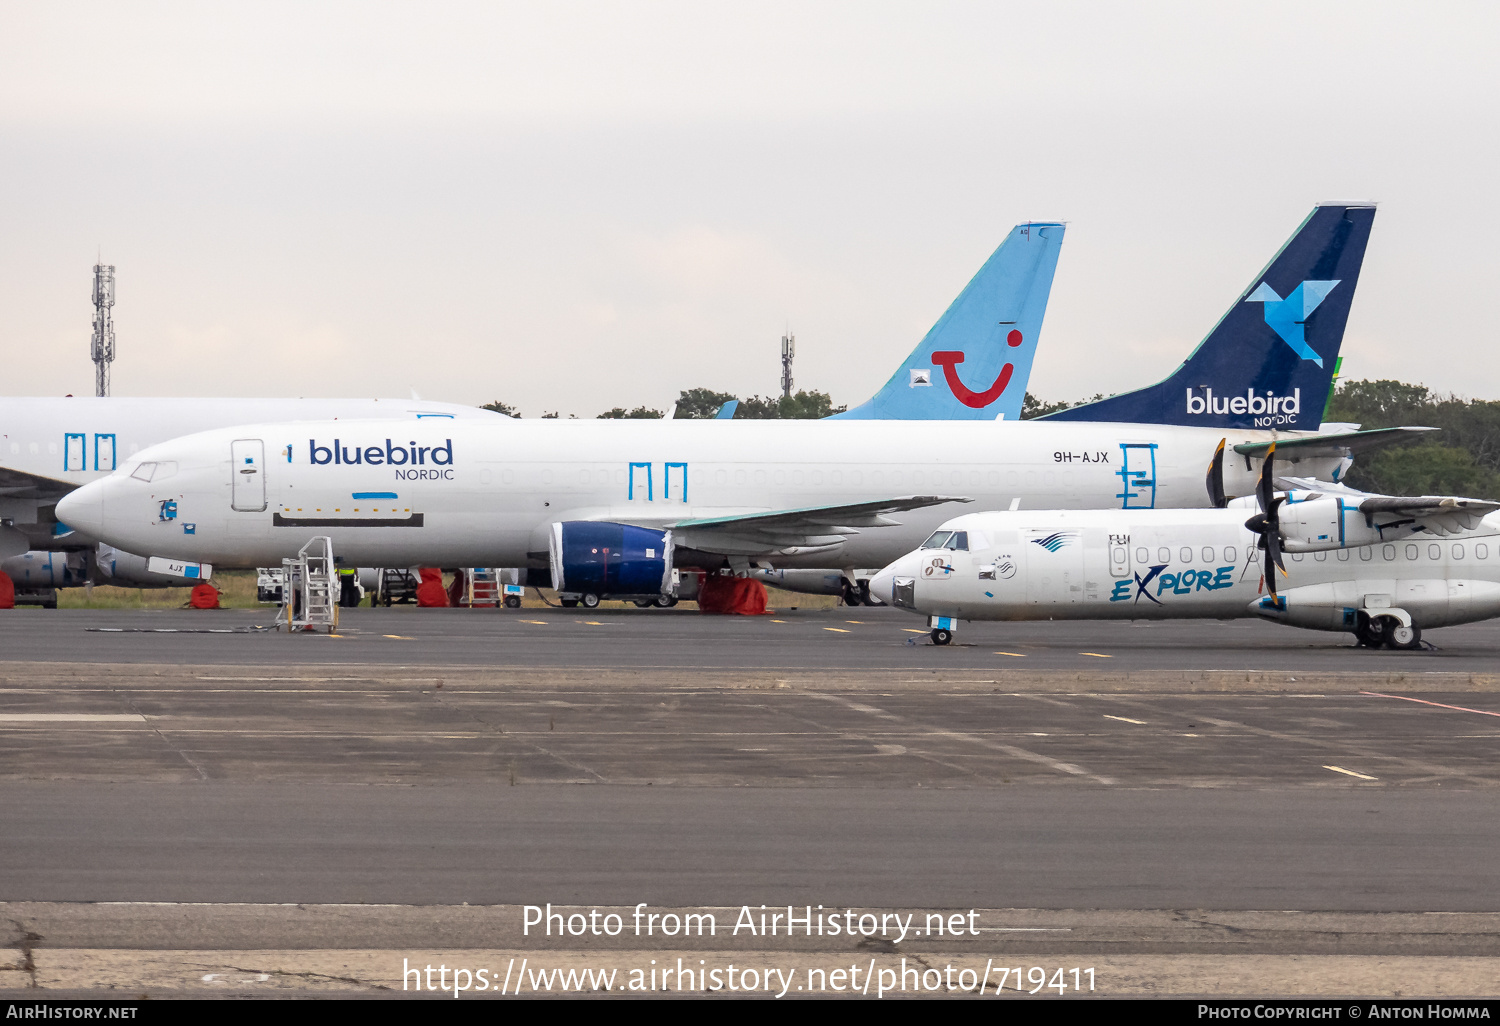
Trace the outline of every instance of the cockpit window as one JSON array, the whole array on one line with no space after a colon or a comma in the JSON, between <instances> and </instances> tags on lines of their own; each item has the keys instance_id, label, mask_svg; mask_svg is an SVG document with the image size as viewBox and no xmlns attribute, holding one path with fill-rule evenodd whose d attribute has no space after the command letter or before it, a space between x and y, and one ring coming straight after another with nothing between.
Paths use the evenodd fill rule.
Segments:
<instances>
[{"instance_id":1,"label":"cockpit window","mask_svg":"<svg viewBox=\"0 0 1500 1026\"><path fill-rule=\"evenodd\" d=\"M921 547L924 549L942 549L951 536L953 532L943 531L937 531L924 542Z\"/></svg>"},{"instance_id":2,"label":"cockpit window","mask_svg":"<svg viewBox=\"0 0 1500 1026\"><path fill-rule=\"evenodd\" d=\"M968 532L964 531L951 532L947 531L937 531L922 544L922 549L943 549L963 551L968 551Z\"/></svg>"},{"instance_id":3,"label":"cockpit window","mask_svg":"<svg viewBox=\"0 0 1500 1026\"><path fill-rule=\"evenodd\" d=\"M159 481L177 474L178 464L174 461L165 461L163 462L144 462L138 465L132 472L130 477L145 482Z\"/></svg>"}]
</instances>

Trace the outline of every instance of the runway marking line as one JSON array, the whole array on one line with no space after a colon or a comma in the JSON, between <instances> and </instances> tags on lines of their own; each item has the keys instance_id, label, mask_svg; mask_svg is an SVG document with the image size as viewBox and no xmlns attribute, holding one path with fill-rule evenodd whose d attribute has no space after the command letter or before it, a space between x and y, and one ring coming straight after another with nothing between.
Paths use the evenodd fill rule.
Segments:
<instances>
[{"instance_id":1,"label":"runway marking line","mask_svg":"<svg viewBox=\"0 0 1500 1026\"><path fill-rule=\"evenodd\" d=\"M920 634L925 634L929 632L927 630L906 628L907 629L902 629L904 632Z\"/></svg>"},{"instance_id":2,"label":"runway marking line","mask_svg":"<svg viewBox=\"0 0 1500 1026\"><path fill-rule=\"evenodd\" d=\"M997 651L993 654L1003 655L1013 657L1018 657L1022 658L1026 657L1025 654L1002 651Z\"/></svg>"},{"instance_id":3,"label":"runway marking line","mask_svg":"<svg viewBox=\"0 0 1500 1026\"><path fill-rule=\"evenodd\" d=\"M531 620L526 620L518 620L517 622L529 624L541 625L545 625L548 623L545 621Z\"/></svg>"},{"instance_id":4,"label":"runway marking line","mask_svg":"<svg viewBox=\"0 0 1500 1026\"><path fill-rule=\"evenodd\" d=\"M111 722L133 722L142 723L146 722L145 716L138 714L30 713L0 713L0 724L11 723Z\"/></svg>"},{"instance_id":5,"label":"runway marking line","mask_svg":"<svg viewBox=\"0 0 1500 1026\"><path fill-rule=\"evenodd\" d=\"M586 625L605 625L603 622L595 621L581 621Z\"/></svg>"},{"instance_id":6,"label":"runway marking line","mask_svg":"<svg viewBox=\"0 0 1500 1026\"><path fill-rule=\"evenodd\" d=\"M1112 658L1112 655L1103 654L1092 652L1081 652L1078 654L1098 658Z\"/></svg>"},{"instance_id":7,"label":"runway marking line","mask_svg":"<svg viewBox=\"0 0 1500 1026\"><path fill-rule=\"evenodd\" d=\"M1500 713L1463 707L1402 696L1363 691L1361 694L1377 697L1383 697L1430 705L1447 709L1500 717Z\"/></svg>"},{"instance_id":8,"label":"runway marking line","mask_svg":"<svg viewBox=\"0 0 1500 1026\"><path fill-rule=\"evenodd\" d=\"M778 623L786 623L787 621L779 619L773 619L769 622Z\"/></svg>"},{"instance_id":9,"label":"runway marking line","mask_svg":"<svg viewBox=\"0 0 1500 1026\"><path fill-rule=\"evenodd\" d=\"M1360 773L1332 765L1326 765L1322 768L1338 773L1365 780L1376 780L1379 778Z\"/></svg>"},{"instance_id":10,"label":"runway marking line","mask_svg":"<svg viewBox=\"0 0 1500 1026\"><path fill-rule=\"evenodd\" d=\"M863 624L864 622L862 621L846 620L846 623L857 624Z\"/></svg>"},{"instance_id":11,"label":"runway marking line","mask_svg":"<svg viewBox=\"0 0 1500 1026\"><path fill-rule=\"evenodd\" d=\"M824 627L824 631L829 631L843 633L853 633L845 629L832 627L831 627Z\"/></svg>"},{"instance_id":12,"label":"runway marking line","mask_svg":"<svg viewBox=\"0 0 1500 1026\"><path fill-rule=\"evenodd\" d=\"M401 640L414 640L408 636L403 636L391 634L382 635L382 637Z\"/></svg>"},{"instance_id":13,"label":"runway marking line","mask_svg":"<svg viewBox=\"0 0 1500 1026\"><path fill-rule=\"evenodd\" d=\"M1125 717L1108 714L1101 714L1106 718L1125 722L1138 725L1148 725L1146 721L1142 721Z\"/></svg>"}]
</instances>

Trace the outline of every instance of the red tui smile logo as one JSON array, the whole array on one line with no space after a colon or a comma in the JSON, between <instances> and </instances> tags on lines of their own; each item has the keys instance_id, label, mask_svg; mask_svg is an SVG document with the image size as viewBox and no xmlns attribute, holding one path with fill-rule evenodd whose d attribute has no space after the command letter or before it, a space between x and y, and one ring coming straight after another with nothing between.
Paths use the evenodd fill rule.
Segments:
<instances>
[{"instance_id":1,"label":"red tui smile logo","mask_svg":"<svg viewBox=\"0 0 1500 1026\"><path fill-rule=\"evenodd\" d=\"M1014 372L1014 365L1010 363L1004 364L993 384L983 392L974 392L963 383L956 368L966 358L963 351L938 351L931 354L932 361L943 368L945 380L954 396L967 407L979 409L987 406L996 400L1006 389ZM1011 330L1007 337L1007 344L1012 347L1019 347L1024 340L1020 330Z\"/></svg>"}]
</instances>

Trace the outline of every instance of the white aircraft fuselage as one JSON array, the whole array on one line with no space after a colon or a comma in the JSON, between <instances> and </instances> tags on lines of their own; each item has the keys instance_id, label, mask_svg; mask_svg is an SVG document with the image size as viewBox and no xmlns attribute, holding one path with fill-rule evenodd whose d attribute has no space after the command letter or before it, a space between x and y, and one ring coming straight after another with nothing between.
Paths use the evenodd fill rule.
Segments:
<instances>
[{"instance_id":1,"label":"white aircraft fuselage","mask_svg":"<svg viewBox=\"0 0 1500 1026\"><path fill-rule=\"evenodd\" d=\"M891 563L872 579L870 592L885 602L924 615L964 620L1264 618L1312 629L1354 631L1361 617L1392 616L1420 630L1500 616L1500 514L1490 514L1476 531L1455 538L1393 529L1382 542L1284 554L1287 575L1277 575L1275 600L1268 593L1257 535L1244 527L1254 507L1227 509L991 512L960 516L942 524L933 544L943 543L940 532L963 532L965 549L920 548Z\"/></svg>"},{"instance_id":2,"label":"white aircraft fuselage","mask_svg":"<svg viewBox=\"0 0 1500 1026\"><path fill-rule=\"evenodd\" d=\"M896 526L842 526L835 515L819 522L815 508L915 495L964 497L986 507L1133 509L1206 506L1205 472L1223 429L1106 423L820 421L507 421L501 428L468 420L283 422L204 432L145 449L115 472L62 500L58 517L85 534L132 552L239 567L275 564L314 536L328 535L345 565L544 566L553 522L601 521L672 530L676 546L777 566L882 566L913 547L959 509L953 502L899 514ZM707 519L807 509L821 528L784 531L774 543L737 534L733 526L700 524ZM1230 494L1250 492L1255 468L1234 456L1225 465ZM1299 462L1302 475L1332 474L1340 460L1314 457ZM1229 432L1229 443L1267 441L1270 432Z\"/></svg>"}]
</instances>

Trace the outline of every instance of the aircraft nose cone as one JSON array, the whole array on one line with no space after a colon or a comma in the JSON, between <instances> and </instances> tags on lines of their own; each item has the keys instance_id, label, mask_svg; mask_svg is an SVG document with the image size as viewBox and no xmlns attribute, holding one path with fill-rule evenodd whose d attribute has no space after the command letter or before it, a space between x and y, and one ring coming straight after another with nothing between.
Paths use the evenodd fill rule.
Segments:
<instances>
[{"instance_id":1,"label":"aircraft nose cone","mask_svg":"<svg viewBox=\"0 0 1500 1026\"><path fill-rule=\"evenodd\" d=\"M914 555L909 553L895 561L877 573L870 581L870 592L888 605L894 605L893 591L894 579L898 576L912 576L916 561Z\"/></svg>"},{"instance_id":2,"label":"aircraft nose cone","mask_svg":"<svg viewBox=\"0 0 1500 1026\"><path fill-rule=\"evenodd\" d=\"M62 498L57 504L55 514L59 522L79 533L97 540L101 540L104 527L103 502L104 481L95 481L79 488Z\"/></svg>"}]
</instances>

